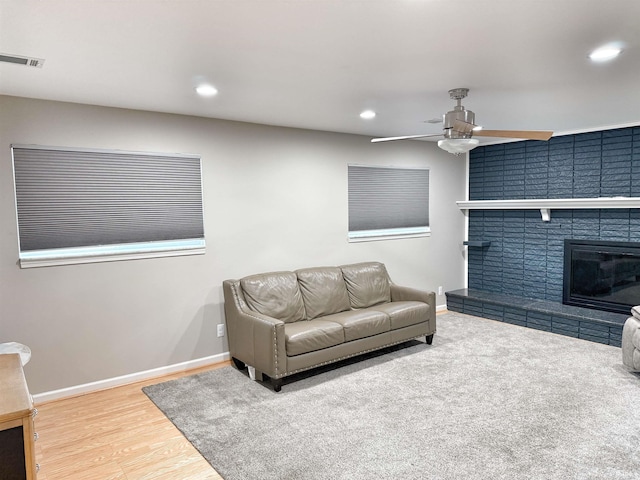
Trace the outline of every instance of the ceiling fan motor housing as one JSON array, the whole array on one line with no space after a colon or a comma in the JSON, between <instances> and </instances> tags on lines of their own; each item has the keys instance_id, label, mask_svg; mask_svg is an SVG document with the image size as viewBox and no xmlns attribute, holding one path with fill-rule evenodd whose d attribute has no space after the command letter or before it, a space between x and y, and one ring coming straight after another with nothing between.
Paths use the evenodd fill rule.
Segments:
<instances>
[{"instance_id":1,"label":"ceiling fan motor housing","mask_svg":"<svg viewBox=\"0 0 640 480\"><path fill-rule=\"evenodd\" d=\"M443 115L444 134L445 138L471 138L472 134L472 130L470 127L469 131L458 131L453 129L454 121L459 120L471 125L475 125L475 116L474 112L465 109L462 105L458 105L452 110Z\"/></svg>"},{"instance_id":2,"label":"ceiling fan motor housing","mask_svg":"<svg viewBox=\"0 0 640 480\"><path fill-rule=\"evenodd\" d=\"M455 88L448 91L450 98L457 101L457 104L452 111L450 111L443 115L444 137L456 139L461 138L472 138L472 127L475 123L475 114L471 111L464 108L460 101L468 95L469 89L467 88ZM453 128L455 121L462 121L471 126L463 131Z\"/></svg>"}]
</instances>

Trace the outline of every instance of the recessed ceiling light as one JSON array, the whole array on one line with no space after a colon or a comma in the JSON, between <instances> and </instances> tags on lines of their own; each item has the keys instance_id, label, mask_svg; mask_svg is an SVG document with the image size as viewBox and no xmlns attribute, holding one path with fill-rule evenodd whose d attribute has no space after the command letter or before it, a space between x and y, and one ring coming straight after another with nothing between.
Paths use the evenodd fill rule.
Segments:
<instances>
[{"instance_id":1,"label":"recessed ceiling light","mask_svg":"<svg viewBox=\"0 0 640 480\"><path fill-rule=\"evenodd\" d=\"M596 49L589 54L590 59L595 62L603 62L611 60L617 57L622 51L622 47L618 44L607 44Z\"/></svg>"},{"instance_id":2,"label":"recessed ceiling light","mask_svg":"<svg viewBox=\"0 0 640 480\"><path fill-rule=\"evenodd\" d=\"M195 88L196 91L200 96L209 97L216 95L219 92L216 88L209 84L201 84Z\"/></svg>"},{"instance_id":3,"label":"recessed ceiling light","mask_svg":"<svg viewBox=\"0 0 640 480\"><path fill-rule=\"evenodd\" d=\"M375 118L376 114L374 111L370 110L366 110L360 113L360 117L363 119L371 119Z\"/></svg>"}]
</instances>

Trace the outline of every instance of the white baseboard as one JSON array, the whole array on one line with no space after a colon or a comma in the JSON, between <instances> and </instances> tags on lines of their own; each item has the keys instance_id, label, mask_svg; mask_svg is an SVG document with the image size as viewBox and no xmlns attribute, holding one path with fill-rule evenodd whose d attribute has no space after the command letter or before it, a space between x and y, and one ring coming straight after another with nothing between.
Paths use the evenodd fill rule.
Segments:
<instances>
[{"instance_id":1,"label":"white baseboard","mask_svg":"<svg viewBox=\"0 0 640 480\"><path fill-rule=\"evenodd\" d=\"M231 359L229 352L220 354L206 357L135 373L66 388L37 394L33 395L33 400L36 404L84 394L137 382L174 373L181 372L204 366L211 365Z\"/></svg>"},{"instance_id":2,"label":"white baseboard","mask_svg":"<svg viewBox=\"0 0 640 480\"><path fill-rule=\"evenodd\" d=\"M184 371L225 361L230 360L230 356L229 352L220 354L153 369L89 383L33 395L33 399L34 403L42 403L85 394L141 381L156 377ZM447 304L436 306L436 312L441 312L447 309Z\"/></svg>"}]
</instances>

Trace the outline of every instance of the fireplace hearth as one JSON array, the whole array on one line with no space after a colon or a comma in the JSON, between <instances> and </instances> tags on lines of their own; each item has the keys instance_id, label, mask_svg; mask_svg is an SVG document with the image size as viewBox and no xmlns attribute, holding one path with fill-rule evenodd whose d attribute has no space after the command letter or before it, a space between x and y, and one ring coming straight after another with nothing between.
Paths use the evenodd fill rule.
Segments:
<instances>
[{"instance_id":1,"label":"fireplace hearth","mask_svg":"<svg viewBox=\"0 0 640 480\"><path fill-rule=\"evenodd\" d=\"M634 242L613 242L588 240L566 239L564 243L563 304L621 313L628 313L633 306L640 305L640 243Z\"/></svg>"}]
</instances>

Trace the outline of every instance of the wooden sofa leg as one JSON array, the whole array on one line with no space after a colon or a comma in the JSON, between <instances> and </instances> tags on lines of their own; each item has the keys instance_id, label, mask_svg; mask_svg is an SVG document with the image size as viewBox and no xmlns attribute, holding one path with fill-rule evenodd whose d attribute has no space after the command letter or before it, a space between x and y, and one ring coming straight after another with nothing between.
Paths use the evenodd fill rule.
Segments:
<instances>
[{"instance_id":1,"label":"wooden sofa leg","mask_svg":"<svg viewBox=\"0 0 640 480\"><path fill-rule=\"evenodd\" d=\"M282 378L277 379L273 379L272 377L271 382L275 392L280 392L281 390L282 385L283 381Z\"/></svg>"},{"instance_id":2,"label":"wooden sofa leg","mask_svg":"<svg viewBox=\"0 0 640 480\"><path fill-rule=\"evenodd\" d=\"M433 341L434 334L431 334L426 336L426 344L431 345Z\"/></svg>"}]
</instances>

